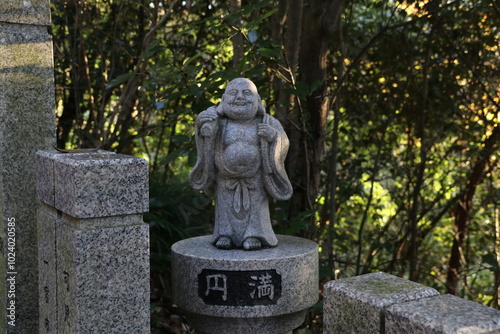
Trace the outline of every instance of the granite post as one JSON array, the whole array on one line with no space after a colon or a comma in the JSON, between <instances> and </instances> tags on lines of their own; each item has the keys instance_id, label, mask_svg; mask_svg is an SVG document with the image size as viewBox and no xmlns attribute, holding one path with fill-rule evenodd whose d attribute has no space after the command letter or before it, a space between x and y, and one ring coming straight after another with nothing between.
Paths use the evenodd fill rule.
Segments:
<instances>
[{"instance_id":1,"label":"granite post","mask_svg":"<svg viewBox=\"0 0 500 334\"><path fill-rule=\"evenodd\" d=\"M384 312L386 308L396 303L401 303L432 296L439 294L435 289L382 272L379 272L327 282L324 287L324 328L323 333L334 334L385 334L385 323Z\"/></svg>"},{"instance_id":2,"label":"granite post","mask_svg":"<svg viewBox=\"0 0 500 334\"><path fill-rule=\"evenodd\" d=\"M465 299L450 295L440 295L435 289L381 272L327 282L324 287L324 322L323 333L330 334L428 334L500 334L500 311Z\"/></svg>"},{"instance_id":3,"label":"granite post","mask_svg":"<svg viewBox=\"0 0 500 334\"><path fill-rule=\"evenodd\" d=\"M41 149L48 149L51 143L55 143L55 124L52 43L47 27L51 25L49 0L1 0L0 5L0 179L0 267L0 333L38 333L37 234L37 212L35 186L35 152Z\"/></svg>"},{"instance_id":4,"label":"granite post","mask_svg":"<svg viewBox=\"0 0 500 334\"><path fill-rule=\"evenodd\" d=\"M38 227L39 239L39 260L40 284L39 288L40 310L40 333L121 333L142 334L150 331L149 297L149 226L142 221L142 213L147 211L149 206L148 187L148 165L144 159L109 152L93 153L62 153L52 150L37 152L37 193L40 200Z\"/></svg>"}]
</instances>

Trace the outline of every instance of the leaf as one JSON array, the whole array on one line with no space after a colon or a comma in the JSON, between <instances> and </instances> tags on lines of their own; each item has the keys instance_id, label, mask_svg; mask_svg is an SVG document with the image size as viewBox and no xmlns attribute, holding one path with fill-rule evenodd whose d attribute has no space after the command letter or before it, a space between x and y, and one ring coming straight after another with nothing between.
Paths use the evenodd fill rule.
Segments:
<instances>
[{"instance_id":1,"label":"leaf","mask_svg":"<svg viewBox=\"0 0 500 334\"><path fill-rule=\"evenodd\" d=\"M149 58L159 51L165 49L163 46L159 45L161 41L159 40L155 40L149 44L145 50L141 53L140 58L144 58L145 59Z\"/></svg>"},{"instance_id":2,"label":"leaf","mask_svg":"<svg viewBox=\"0 0 500 334\"><path fill-rule=\"evenodd\" d=\"M202 56L202 55L206 52L202 51L200 52L186 60L183 64L183 66L187 66L188 65L193 61Z\"/></svg>"},{"instance_id":3,"label":"leaf","mask_svg":"<svg viewBox=\"0 0 500 334\"><path fill-rule=\"evenodd\" d=\"M259 53L263 56L269 58L278 58L280 57L280 53L278 50L270 48L260 48L256 51Z\"/></svg>"},{"instance_id":4,"label":"leaf","mask_svg":"<svg viewBox=\"0 0 500 334\"><path fill-rule=\"evenodd\" d=\"M488 253L482 256L482 261L490 266L490 270L494 271L498 270L499 266L498 262L494 253Z\"/></svg>"},{"instance_id":5,"label":"leaf","mask_svg":"<svg viewBox=\"0 0 500 334\"><path fill-rule=\"evenodd\" d=\"M262 21L263 20L270 16L279 10L277 9L279 8L275 8L270 11L264 14L259 17Z\"/></svg>"},{"instance_id":6,"label":"leaf","mask_svg":"<svg viewBox=\"0 0 500 334\"><path fill-rule=\"evenodd\" d=\"M188 166L193 167L194 167L197 160L197 151L195 150L191 150L188 156Z\"/></svg>"},{"instance_id":7,"label":"leaf","mask_svg":"<svg viewBox=\"0 0 500 334\"><path fill-rule=\"evenodd\" d=\"M262 15L258 16L258 18L249 22L246 26L247 28L251 28L256 27L268 17L275 13L275 12L279 9L275 8L270 11Z\"/></svg>"},{"instance_id":8,"label":"leaf","mask_svg":"<svg viewBox=\"0 0 500 334\"><path fill-rule=\"evenodd\" d=\"M311 93L307 84L301 81L297 81L296 84L295 88L289 88L284 90L287 92L287 93L296 95L300 97L304 97Z\"/></svg>"},{"instance_id":9,"label":"leaf","mask_svg":"<svg viewBox=\"0 0 500 334\"><path fill-rule=\"evenodd\" d=\"M322 85L324 81L322 80L318 80L314 82L313 82L310 88L310 91L313 92Z\"/></svg>"},{"instance_id":10,"label":"leaf","mask_svg":"<svg viewBox=\"0 0 500 334\"><path fill-rule=\"evenodd\" d=\"M191 141L191 137L186 135L174 135L169 138L175 143L189 143Z\"/></svg>"},{"instance_id":11,"label":"leaf","mask_svg":"<svg viewBox=\"0 0 500 334\"><path fill-rule=\"evenodd\" d=\"M108 89L114 88L115 87L130 80L131 79L136 76L136 75L135 71L134 73L128 73L120 75L114 79L110 81L106 87Z\"/></svg>"},{"instance_id":12,"label":"leaf","mask_svg":"<svg viewBox=\"0 0 500 334\"><path fill-rule=\"evenodd\" d=\"M174 161L178 158L189 154L189 150L180 148L182 149L180 149L174 150L161 160L160 164L162 165L166 165Z\"/></svg>"}]
</instances>

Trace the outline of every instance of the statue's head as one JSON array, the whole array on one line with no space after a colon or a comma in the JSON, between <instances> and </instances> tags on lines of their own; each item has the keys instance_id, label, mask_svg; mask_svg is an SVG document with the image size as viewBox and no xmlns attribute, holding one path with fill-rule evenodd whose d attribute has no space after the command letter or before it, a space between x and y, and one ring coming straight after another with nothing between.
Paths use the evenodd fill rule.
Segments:
<instances>
[{"instance_id":1,"label":"statue's head","mask_svg":"<svg viewBox=\"0 0 500 334\"><path fill-rule=\"evenodd\" d=\"M219 107L219 114L223 115L234 120L250 120L259 115L265 115L265 109L262 103L255 84L251 81L245 78L236 78L227 85L225 92L222 97L222 101Z\"/></svg>"}]
</instances>

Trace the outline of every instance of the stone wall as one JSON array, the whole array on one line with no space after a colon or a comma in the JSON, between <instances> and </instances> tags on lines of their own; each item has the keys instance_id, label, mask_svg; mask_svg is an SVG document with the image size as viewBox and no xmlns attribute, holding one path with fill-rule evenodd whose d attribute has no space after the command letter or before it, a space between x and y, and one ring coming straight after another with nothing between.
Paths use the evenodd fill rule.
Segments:
<instances>
[{"instance_id":1,"label":"stone wall","mask_svg":"<svg viewBox=\"0 0 500 334\"><path fill-rule=\"evenodd\" d=\"M324 287L324 334L477 334L481 333L500 334L500 311L451 295L441 295L434 289L381 272L327 282Z\"/></svg>"},{"instance_id":2,"label":"stone wall","mask_svg":"<svg viewBox=\"0 0 500 334\"><path fill-rule=\"evenodd\" d=\"M55 126L52 41L47 29L51 25L49 0L1 0L0 5L0 179L0 253L0 333L38 333L37 234L37 212L35 186L35 152L41 149L48 149L55 141Z\"/></svg>"}]
</instances>

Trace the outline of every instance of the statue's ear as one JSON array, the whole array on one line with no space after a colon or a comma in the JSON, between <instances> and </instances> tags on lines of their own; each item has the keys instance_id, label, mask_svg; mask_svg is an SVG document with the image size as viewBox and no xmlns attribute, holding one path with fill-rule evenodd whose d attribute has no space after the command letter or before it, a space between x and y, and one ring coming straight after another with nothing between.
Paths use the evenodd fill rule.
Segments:
<instances>
[{"instance_id":1,"label":"statue's ear","mask_svg":"<svg viewBox=\"0 0 500 334\"><path fill-rule=\"evenodd\" d=\"M259 95L258 100L258 106L257 115L265 115L266 113L266 111L261 99Z\"/></svg>"}]
</instances>

